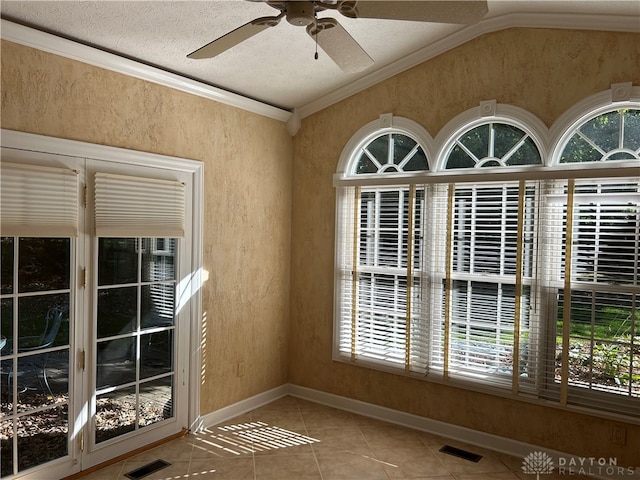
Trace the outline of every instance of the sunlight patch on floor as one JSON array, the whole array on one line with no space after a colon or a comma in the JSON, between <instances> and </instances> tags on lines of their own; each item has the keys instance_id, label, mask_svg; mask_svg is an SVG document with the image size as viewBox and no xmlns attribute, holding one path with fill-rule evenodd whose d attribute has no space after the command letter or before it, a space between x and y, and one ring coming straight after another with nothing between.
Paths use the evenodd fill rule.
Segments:
<instances>
[{"instance_id":1,"label":"sunlight patch on floor","mask_svg":"<svg viewBox=\"0 0 640 480\"><path fill-rule=\"evenodd\" d=\"M221 450L227 453L239 455L292 447L315 443L321 441L311 437L262 422L248 422L246 423L223 426L204 430L197 438L198 442L195 447L205 449L209 451Z\"/></svg>"}]
</instances>

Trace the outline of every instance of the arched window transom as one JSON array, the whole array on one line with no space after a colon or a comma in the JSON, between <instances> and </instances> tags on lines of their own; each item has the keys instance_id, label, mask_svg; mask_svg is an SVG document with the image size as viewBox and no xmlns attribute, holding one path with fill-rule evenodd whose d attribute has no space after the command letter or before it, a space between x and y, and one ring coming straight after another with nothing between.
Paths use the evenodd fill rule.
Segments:
<instances>
[{"instance_id":1,"label":"arched window transom","mask_svg":"<svg viewBox=\"0 0 640 480\"><path fill-rule=\"evenodd\" d=\"M519 128L509 124L494 122L490 122L471 129L459 136L453 145L446 160L445 169L449 169L535 165L542 164L541 154L531 136Z\"/></svg>"},{"instance_id":2,"label":"arched window transom","mask_svg":"<svg viewBox=\"0 0 640 480\"><path fill-rule=\"evenodd\" d=\"M357 175L366 174L375 174L396 173L429 170L427 157L422 147L413 138L401 133L386 133L375 138L361 149L354 164L353 174Z\"/></svg>"},{"instance_id":3,"label":"arched window transom","mask_svg":"<svg viewBox=\"0 0 640 480\"><path fill-rule=\"evenodd\" d=\"M621 109L601 114L582 124L570 138L562 152L559 163L596 162L614 160L640 160L640 109Z\"/></svg>"}]
</instances>

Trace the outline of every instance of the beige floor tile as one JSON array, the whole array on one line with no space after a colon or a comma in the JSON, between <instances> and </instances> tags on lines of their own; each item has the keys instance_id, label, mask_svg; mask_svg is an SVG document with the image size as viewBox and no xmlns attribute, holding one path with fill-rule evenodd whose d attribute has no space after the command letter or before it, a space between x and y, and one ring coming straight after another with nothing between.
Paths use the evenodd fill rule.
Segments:
<instances>
[{"instance_id":1,"label":"beige floor tile","mask_svg":"<svg viewBox=\"0 0 640 480\"><path fill-rule=\"evenodd\" d=\"M254 455L287 455L312 453L311 445L318 440L307 435L306 429L290 429L284 428L277 424L271 424L264 422L256 422L256 427L240 433L243 439L251 440L254 453Z\"/></svg>"},{"instance_id":2,"label":"beige floor tile","mask_svg":"<svg viewBox=\"0 0 640 480\"><path fill-rule=\"evenodd\" d=\"M374 455L381 463L386 473L392 479L403 478L417 478L427 476L445 475L450 473L429 449L425 447L417 447L402 448L394 447L384 449L374 450Z\"/></svg>"},{"instance_id":3,"label":"beige floor tile","mask_svg":"<svg viewBox=\"0 0 640 480\"><path fill-rule=\"evenodd\" d=\"M255 412L251 412L251 416L252 422L265 423L269 425L285 429L300 431L305 431L305 425L301 413L296 409L291 411L281 410L272 410Z\"/></svg>"},{"instance_id":4,"label":"beige floor tile","mask_svg":"<svg viewBox=\"0 0 640 480\"><path fill-rule=\"evenodd\" d=\"M255 476L256 480L282 480L287 479L310 480L322 480L314 454L300 454L298 455L267 455L255 457Z\"/></svg>"},{"instance_id":5,"label":"beige floor tile","mask_svg":"<svg viewBox=\"0 0 640 480\"><path fill-rule=\"evenodd\" d=\"M336 452L320 453L316 455L323 480L359 480L363 479L372 480L387 480L388 478L380 461L372 456L342 451Z\"/></svg>"},{"instance_id":6,"label":"beige floor tile","mask_svg":"<svg viewBox=\"0 0 640 480\"><path fill-rule=\"evenodd\" d=\"M579 475L575 475L561 474L554 472L550 474L540 474L540 480L588 480L592 478L590 477ZM515 478L522 480L535 480L537 475L530 474L526 474L522 472L514 472Z\"/></svg>"},{"instance_id":7,"label":"beige floor tile","mask_svg":"<svg viewBox=\"0 0 640 480\"><path fill-rule=\"evenodd\" d=\"M253 458L245 457L239 458L225 458L203 459L192 459L189 469L189 476L184 478L192 478L200 480L254 480L254 463Z\"/></svg>"},{"instance_id":8,"label":"beige floor tile","mask_svg":"<svg viewBox=\"0 0 640 480\"><path fill-rule=\"evenodd\" d=\"M509 470L514 471L521 471L523 464L523 459L519 457L512 456L507 454L496 452L495 455Z\"/></svg>"},{"instance_id":9,"label":"beige floor tile","mask_svg":"<svg viewBox=\"0 0 640 480\"><path fill-rule=\"evenodd\" d=\"M310 409L307 410L301 409L302 417L307 430L318 428L343 427L346 426L357 426L361 418L360 416L333 408L320 406L320 408Z\"/></svg>"},{"instance_id":10,"label":"beige floor tile","mask_svg":"<svg viewBox=\"0 0 640 480\"><path fill-rule=\"evenodd\" d=\"M464 474L455 474L454 477L457 480L518 480L518 477L512 472L501 472L499 473L486 473Z\"/></svg>"},{"instance_id":11,"label":"beige floor tile","mask_svg":"<svg viewBox=\"0 0 640 480\"><path fill-rule=\"evenodd\" d=\"M297 437L293 437L288 440L276 439L278 440L267 440L263 442L258 442L254 443L254 456L286 456L307 454L312 455L313 451L311 445L310 437L306 437L301 434Z\"/></svg>"},{"instance_id":12,"label":"beige floor tile","mask_svg":"<svg viewBox=\"0 0 640 480\"><path fill-rule=\"evenodd\" d=\"M322 428L310 429L309 436L319 441L311 445L315 453L324 453L338 451L348 451L353 453L370 454L370 449L359 427L355 426L348 426L344 427Z\"/></svg>"},{"instance_id":13,"label":"beige floor tile","mask_svg":"<svg viewBox=\"0 0 640 480\"><path fill-rule=\"evenodd\" d=\"M225 431L214 427L214 428L196 435L193 444L192 454L193 458L225 457L252 456L254 451L253 442L238 435L236 431Z\"/></svg>"},{"instance_id":14,"label":"beige floor tile","mask_svg":"<svg viewBox=\"0 0 640 480\"><path fill-rule=\"evenodd\" d=\"M388 425L368 426L360 427L362 432L370 447L374 450L387 448L392 445L395 447L413 447L418 448L424 446L417 431L408 428L386 424Z\"/></svg>"},{"instance_id":15,"label":"beige floor tile","mask_svg":"<svg viewBox=\"0 0 640 480\"><path fill-rule=\"evenodd\" d=\"M122 473L123 467L123 462L119 462L119 463L105 467L97 471L82 477L83 480L111 480L119 478L120 474Z\"/></svg>"},{"instance_id":16,"label":"beige floor tile","mask_svg":"<svg viewBox=\"0 0 640 480\"><path fill-rule=\"evenodd\" d=\"M425 476L417 477L403 478L393 479L396 480L456 480L454 476L452 475L437 475L435 476Z\"/></svg>"},{"instance_id":17,"label":"beige floor tile","mask_svg":"<svg viewBox=\"0 0 640 480\"><path fill-rule=\"evenodd\" d=\"M419 432L418 434L420 438L424 445L429 446L436 446L439 448L446 444L450 444L451 440L445 437L444 437L426 432Z\"/></svg>"},{"instance_id":18,"label":"beige floor tile","mask_svg":"<svg viewBox=\"0 0 640 480\"><path fill-rule=\"evenodd\" d=\"M182 461L189 461L191 457L193 445L190 439L182 437L154 448L141 453L129 459L131 461L147 463L160 459L172 463Z\"/></svg>"}]
</instances>

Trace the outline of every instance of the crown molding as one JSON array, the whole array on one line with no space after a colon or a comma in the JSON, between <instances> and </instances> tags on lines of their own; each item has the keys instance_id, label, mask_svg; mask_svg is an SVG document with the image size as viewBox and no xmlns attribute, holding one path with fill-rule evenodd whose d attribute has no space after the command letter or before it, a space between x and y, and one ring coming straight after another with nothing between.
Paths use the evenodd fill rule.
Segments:
<instances>
[{"instance_id":1,"label":"crown molding","mask_svg":"<svg viewBox=\"0 0 640 480\"><path fill-rule=\"evenodd\" d=\"M15 43L71 59L171 88L284 122L288 121L291 116L291 112L215 87L132 60L60 37L2 19L0 31L0 38Z\"/></svg>"},{"instance_id":2,"label":"crown molding","mask_svg":"<svg viewBox=\"0 0 640 480\"><path fill-rule=\"evenodd\" d=\"M542 28L631 32L640 32L640 24L638 16L530 13L513 13L487 19L466 27L407 56L326 95L314 101L298 107L292 112L231 92L104 51L2 19L0 33L2 39L158 84L284 122L288 122L290 133L295 136L301 120L336 103L482 35L510 28Z\"/></svg>"},{"instance_id":3,"label":"crown molding","mask_svg":"<svg viewBox=\"0 0 640 480\"><path fill-rule=\"evenodd\" d=\"M640 32L640 16L612 16L576 14L519 13L514 13L486 19L462 29L413 53L349 84L325 96L307 104L296 108L297 115L302 119L398 74L459 46L482 35L510 28L537 28L631 32Z\"/></svg>"}]
</instances>

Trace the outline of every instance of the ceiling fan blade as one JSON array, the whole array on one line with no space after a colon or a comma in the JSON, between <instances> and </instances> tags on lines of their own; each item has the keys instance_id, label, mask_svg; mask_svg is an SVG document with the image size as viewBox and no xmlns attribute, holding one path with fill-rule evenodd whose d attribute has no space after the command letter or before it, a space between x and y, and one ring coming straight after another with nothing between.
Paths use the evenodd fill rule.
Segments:
<instances>
[{"instance_id":1,"label":"ceiling fan blade","mask_svg":"<svg viewBox=\"0 0 640 480\"><path fill-rule=\"evenodd\" d=\"M307 32L312 38L317 39L318 44L327 55L345 72L350 73L363 71L374 63L372 59L350 34L343 28L338 21L332 18L324 18L318 20L314 23L307 26Z\"/></svg>"},{"instance_id":2,"label":"ceiling fan blade","mask_svg":"<svg viewBox=\"0 0 640 480\"><path fill-rule=\"evenodd\" d=\"M262 17L247 23L224 35L187 55L188 58L197 59L211 58L229 49L246 40L268 28L276 26L279 22L283 15L275 17Z\"/></svg>"},{"instance_id":3,"label":"ceiling fan blade","mask_svg":"<svg viewBox=\"0 0 640 480\"><path fill-rule=\"evenodd\" d=\"M361 0L357 1L345 1L338 5L338 10L344 15L351 18L369 18L399 20L408 20L426 22L463 24L472 23L480 20L488 11L487 2L483 0L457 1L453 0L437 1L382 1Z\"/></svg>"}]
</instances>

